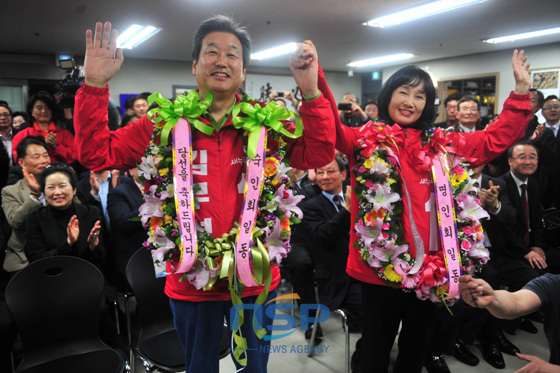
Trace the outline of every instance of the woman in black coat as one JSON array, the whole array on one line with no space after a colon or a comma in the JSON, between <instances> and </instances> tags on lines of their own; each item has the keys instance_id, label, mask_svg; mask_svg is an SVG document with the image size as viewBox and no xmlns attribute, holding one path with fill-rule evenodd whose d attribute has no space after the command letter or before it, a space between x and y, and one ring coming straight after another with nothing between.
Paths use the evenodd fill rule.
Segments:
<instances>
[{"instance_id":1,"label":"woman in black coat","mask_svg":"<svg viewBox=\"0 0 560 373\"><path fill-rule=\"evenodd\" d=\"M101 226L99 210L93 206L79 204L74 201L74 196L76 192L77 178L73 170L65 164L57 163L46 167L40 175L38 181L46 202L46 206L34 211L28 216L25 234L25 252L30 262L46 257L60 255L76 256L86 260L99 267L101 266L105 259L105 250L100 233Z\"/></svg>"}]
</instances>

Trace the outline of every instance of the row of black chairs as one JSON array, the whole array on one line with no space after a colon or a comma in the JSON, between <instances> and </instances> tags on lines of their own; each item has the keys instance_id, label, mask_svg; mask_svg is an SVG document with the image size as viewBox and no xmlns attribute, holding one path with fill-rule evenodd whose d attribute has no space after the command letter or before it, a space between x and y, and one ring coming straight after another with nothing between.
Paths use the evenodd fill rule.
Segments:
<instances>
[{"instance_id":1,"label":"row of black chairs","mask_svg":"<svg viewBox=\"0 0 560 373\"><path fill-rule=\"evenodd\" d=\"M140 360L148 373L155 369L167 372L185 371L184 353L174 325L168 297L164 294L165 278L155 278L151 255L147 249L140 249L131 258L127 267L127 278L133 293L124 294L127 324L129 356L106 345L99 337L99 314L103 297L104 281L102 273L92 264L79 258L67 256L50 257L32 263L14 276L6 288L6 301L16 323L23 347L23 359L16 369L17 373L54 372L60 373L73 372L134 372L134 360ZM130 304L131 295L135 297L139 334L133 339ZM229 338L225 324L220 358L229 355Z\"/></svg>"}]
</instances>

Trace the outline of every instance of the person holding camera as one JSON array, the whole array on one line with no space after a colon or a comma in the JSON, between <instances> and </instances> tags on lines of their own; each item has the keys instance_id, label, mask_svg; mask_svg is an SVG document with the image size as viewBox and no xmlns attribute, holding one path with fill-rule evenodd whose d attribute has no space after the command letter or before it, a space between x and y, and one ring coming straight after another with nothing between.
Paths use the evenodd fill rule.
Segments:
<instances>
[{"instance_id":1,"label":"person holding camera","mask_svg":"<svg viewBox=\"0 0 560 373\"><path fill-rule=\"evenodd\" d=\"M290 91L272 91L269 95L269 102L274 101L278 104L282 106L287 107L286 102L286 100L289 100L292 104L294 108L297 106L298 100L294 97Z\"/></svg>"},{"instance_id":2,"label":"person holding camera","mask_svg":"<svg viewBox=\"0 0 560 373\"><path fill-rule=\"evenodd\" d=\"M362 109L359 104L358 98L354 94L350 93L346 93L338 105L338 109L341 121L343 125L350 127L360 127L368 122L372 120Z\"/></svg>"}]
</instances>

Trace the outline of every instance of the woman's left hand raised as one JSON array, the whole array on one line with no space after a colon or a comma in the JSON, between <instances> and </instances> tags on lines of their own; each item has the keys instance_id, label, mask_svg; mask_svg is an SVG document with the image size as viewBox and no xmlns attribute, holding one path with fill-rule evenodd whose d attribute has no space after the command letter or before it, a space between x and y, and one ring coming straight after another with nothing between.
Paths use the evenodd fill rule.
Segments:
<instances>
[{"instance_id":1,"label":"woman's left hand raised","mask_svg":"<svg viewBox=\"0 0 560 373\"><path fill-rule=\"evenodd\" d=\"M513 72L516 84L515 86L514 93L519 94L528 94L529 90L531 86L531 77L529 73L530 63L526 63L527 61L527 56L525 56L523 50L519 51L516 48L513 53L512 60Z\"/></svg>"}]
</instances>

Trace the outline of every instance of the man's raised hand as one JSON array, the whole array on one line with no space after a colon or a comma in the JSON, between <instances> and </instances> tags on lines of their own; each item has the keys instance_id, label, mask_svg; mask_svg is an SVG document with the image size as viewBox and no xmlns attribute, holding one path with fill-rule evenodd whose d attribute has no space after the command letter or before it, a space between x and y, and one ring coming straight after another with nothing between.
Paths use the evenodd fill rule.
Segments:
<instances>
[{"instance_id":1,"label":"man's raised hand","mask_svg":"<svg viewBox=\"0 0 560 373\"><path fill-rule=\"evenodd\" d=\"M86 30L86 53L84 66L85 84L96 87L106 87L109 81L118 71L124 60L122 49L117 49L116 42L117 44L118 31L112 28L110 22L105 22L104 26L101 22L97 22L94 36L92 30Z\"/></svg>"}]
</instances>

